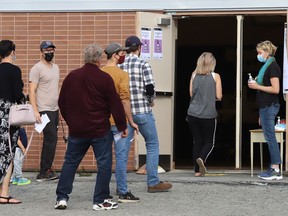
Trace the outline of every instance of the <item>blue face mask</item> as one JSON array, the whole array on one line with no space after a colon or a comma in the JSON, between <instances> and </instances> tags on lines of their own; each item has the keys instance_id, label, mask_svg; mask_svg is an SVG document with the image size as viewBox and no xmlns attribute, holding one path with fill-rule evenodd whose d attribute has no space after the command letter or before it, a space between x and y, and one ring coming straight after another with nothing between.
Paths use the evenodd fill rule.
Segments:
<instances>
[{"instance_id":1,"label":"blue face mask","mask_svg":"<svg viewBox=\"0 0 288 216\"><path fill-rule=\"evenodd\" d=\"M261 54L257 55L257 58L259 62L264 63L268 60L266 59L261 55L259 55Z\"/></svg>"}]
</instances>

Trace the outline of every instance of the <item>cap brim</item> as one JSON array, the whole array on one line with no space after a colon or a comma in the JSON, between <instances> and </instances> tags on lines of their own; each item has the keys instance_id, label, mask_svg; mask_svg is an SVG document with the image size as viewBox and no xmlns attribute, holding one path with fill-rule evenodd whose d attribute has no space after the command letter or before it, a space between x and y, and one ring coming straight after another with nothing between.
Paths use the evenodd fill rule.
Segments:
<instances>
[{"instance_id":1,"label":"cap brim","mask_svg":"<svg viewBox=\"0 0 288 216\"><path fill-rule=\"evenodd\" d=\"M42 49L53 48L57 48L53 45L48 46L46 47L47 46L43 47L42 48Z\"/></svg>"}]
</instances>

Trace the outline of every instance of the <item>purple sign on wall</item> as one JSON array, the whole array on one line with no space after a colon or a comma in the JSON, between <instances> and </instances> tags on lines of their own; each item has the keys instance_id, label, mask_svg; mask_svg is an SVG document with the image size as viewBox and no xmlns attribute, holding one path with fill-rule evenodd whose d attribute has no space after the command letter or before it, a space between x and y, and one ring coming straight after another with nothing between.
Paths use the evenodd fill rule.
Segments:
<instances>
[{"instance_id":1,"label":"purple sign on wall","mask_svg":"<svg viewBox=\"0 0 288 216\"><path fill-rule=\"evenodd\" d=\"M144 53L150 53L150 49L149 44L150 46L150 41L145 39L142 39L142 42L143 44L141 48L141 52Z\"/></svg>"},{"instance_id":2,"label":"purple sign on wall","mask_svg":"<svg viewBox=\"0 0 288 216\"><path fill-rule=\"evenodd\" d=\"M153 52L158 53L162 53L162 40L156 39L154 41L155 51Z\"/></svg>"}]
</instances>

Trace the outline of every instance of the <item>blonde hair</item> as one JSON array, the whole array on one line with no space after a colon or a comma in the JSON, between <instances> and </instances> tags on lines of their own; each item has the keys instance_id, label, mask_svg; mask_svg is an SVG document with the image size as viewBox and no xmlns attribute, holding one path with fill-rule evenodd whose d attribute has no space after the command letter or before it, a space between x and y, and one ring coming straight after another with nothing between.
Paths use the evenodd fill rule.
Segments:
<instances>
[{"instance_id":1,"label":"blonde hair","mask_svg":"<svg viewBox=\"0 0 288 216\"><path fill-rule=\"evenodd\" d=\"M216 60L212 53L208 52L203 52L200 56L197 61L197 66L194 72L194 73L198 74L202 74L205 75L210 73L214 71L216 64Z\"/></svg>"},{"instance_id":2,"label":"blonde hair","mask_svg":"<svg viewBox=\"0 0 288 216\"><path fill-rule=\"evenodd\" d=\"M277 48L271 41L267 40L265 41L263 41L257 44L256 49L257 50L261 49L269 53L270 56L274 56L276 52Z\"/></svg>"}]
</instances>

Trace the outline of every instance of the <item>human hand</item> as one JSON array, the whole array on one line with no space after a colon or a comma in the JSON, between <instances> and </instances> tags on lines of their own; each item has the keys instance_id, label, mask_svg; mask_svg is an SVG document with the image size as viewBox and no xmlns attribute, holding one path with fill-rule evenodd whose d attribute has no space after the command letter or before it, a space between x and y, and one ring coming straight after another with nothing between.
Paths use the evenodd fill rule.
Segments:
<instances>
[{"instance_id":1,"label":"human hand","mask_svg":"<svg viewBox=\"0 0 288 216\"><path fill-rule=\"evenodd\" d=\"M65 121L62 115L59 116L60 121Z\"/></svg>"},{"instance_id":2,"label":"human hand","mask_svg":"<svg viewBox=\"0 0 288 216\"><path fill-rule=\"evenodd\" d=\"M135 130L138 135L139 131L138 125L133 122L134 123L130 123L130 126Z\"/></svg>"},{"instance_id":3,"label":"human hand","mask_svg":"<svg viewBox=\"0 0 288 216\"><path fill-rule=\"evenodd\" d=\"M123 132L122 130L121 138L126 138L128 135L128 129L126 128Z\"/></svg>"},{"instance_id":4,"label":"human hand","mask_svg":"<svg viewBox=\"0 0 288 216\"><path fill-rule=\"evenodd\" d=\"M256 81L252 81L248 82L248 87L251 89L258 89L259 85L258 84Z\"/></svg>"},{"instance_id":5,"label":"human hand","mask_svg":"<svg viewBox=\"0 0 288 216\"><path fill-rule=\"evenodd\" d=\"M34 113L36 120L37 123L40 124L42 123L41 116L39 112L38 111L34 111Z\"/></svg>"}]
</instances>

